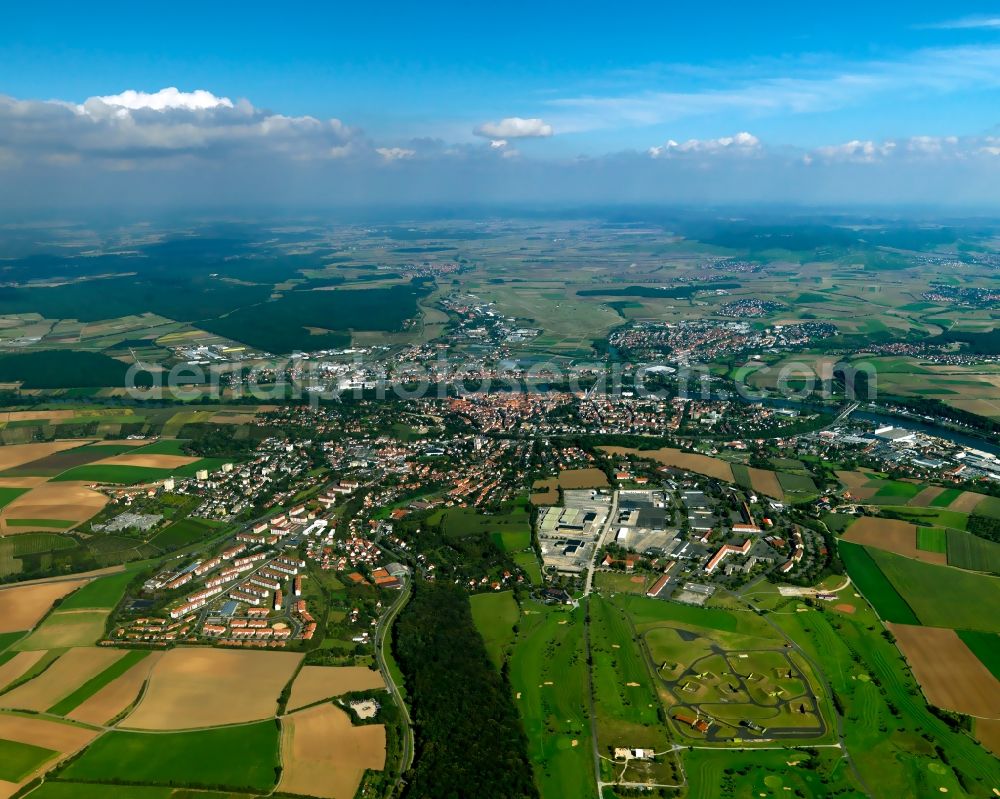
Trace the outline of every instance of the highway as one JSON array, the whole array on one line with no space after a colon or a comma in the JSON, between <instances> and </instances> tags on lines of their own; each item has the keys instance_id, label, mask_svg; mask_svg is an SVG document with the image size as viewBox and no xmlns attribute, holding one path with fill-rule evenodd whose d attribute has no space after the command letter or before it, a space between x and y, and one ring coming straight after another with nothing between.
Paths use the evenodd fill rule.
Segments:
<instances>
[{"instance_id":1,"label":"highway","mask_svg":"<svg viewBox=\"0 0 1000 799\"><path fill-rule=\"evenodd\" d=\"M402 753L396 785L402 780L402 776L411 766L414 754L414 738L411 718L405 701L387 665L385 654L385 647L389 632L396 617L409 599L412 588L412 578L403 578L403 585L397 598L380 620L376 628L374 647L377 664L390 693L401 712L405 727L402 738Z\"/></svg>"}]
</instances>

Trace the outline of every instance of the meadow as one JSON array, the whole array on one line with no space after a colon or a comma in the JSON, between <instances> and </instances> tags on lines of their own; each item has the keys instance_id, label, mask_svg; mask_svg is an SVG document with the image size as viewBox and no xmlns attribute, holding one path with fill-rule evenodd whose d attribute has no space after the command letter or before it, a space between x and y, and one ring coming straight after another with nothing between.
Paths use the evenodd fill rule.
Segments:
<instances>
[{"instance_id":1,"label":"meadow","mask_svg":"<svg viewBox=\"0 0 1000 799\"><path fill-rule=\"evenodd\" d=\"M484 640L488 654L498 668L502 665L515 638L515 626L518 622L520 614L519 606L510 590L497 593L482 593L473 595L470 599L473 620Z\"/></svg>"}]
</instances>

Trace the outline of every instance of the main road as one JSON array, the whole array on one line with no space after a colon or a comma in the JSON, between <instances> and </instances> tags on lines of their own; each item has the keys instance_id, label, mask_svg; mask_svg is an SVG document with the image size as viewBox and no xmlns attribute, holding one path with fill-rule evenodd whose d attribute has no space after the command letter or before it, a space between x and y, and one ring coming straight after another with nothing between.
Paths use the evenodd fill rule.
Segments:
<instances>
[{"instance_id":1,"label":"main road","mask_svg":"<svg viewBox=\"0 0 1000 799\"><path fill-rule=\"evenodd\" d=\"M402 753L397 781L397 785L412 764L414 753L414 737L411 717L401 692L387 664L385 650L388 634L396 617L408 600L412 589L412 578L405 577L398 597L379 621L375 633L375 652L377 664L389 691L401 712L404 723Z\"/></svg>"},{"instance_id":2,"label":"main road","mask_svg":"<svg viewBox=\"0 0 1000 799\"><path fill-rule=\"evenodd\" d=\"M589 596L592 591L593 579L594 573L596 569L596 560L601 548L604 544L610 530L612 529L617 518L617 511L619 496L619 492L616 490L612 492L612 499L608 514L600 533L595 541L594 550L591 560L588 566L584 587L584 597Z\"/></svg>"}]
</instances>

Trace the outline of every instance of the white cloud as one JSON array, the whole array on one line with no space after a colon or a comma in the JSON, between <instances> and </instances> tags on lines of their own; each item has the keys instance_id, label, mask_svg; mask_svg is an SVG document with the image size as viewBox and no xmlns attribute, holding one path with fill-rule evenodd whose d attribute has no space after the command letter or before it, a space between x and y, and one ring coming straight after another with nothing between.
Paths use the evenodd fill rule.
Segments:
<instances>
[{"instance_id":1,"label":"white cloud","mask_svg":"<svg viewBox=\"0 0 1000 799\"><path fill-rule=\"evenodd\" d=\"M922 26L921 27L930 29L957 30L1000 29L1000 16L969 16L961 18Z\"/></svg>"},{"instance_id":2,"label":"white cloud","mask_svg":"<svg viewBox=\"0 0 1000 799\"><path fill-rule=\"evenodd\" d=\"M79 105L57 101L20 100L0 95L0 147L14 152L19 160L44 160L51 164L68 163L80 158L117 163L119 169L183 159L201 158L218 163L229 157L269 156L296 159L340 158L369 148L359 132L336 119L321 120L310 116L292 117L257 109L245 99L234 102L206 91L182 92L171 87L151 94L129 90L120 94L89 98Z\"/></svg>"},{"instance_id":3,"label":"white cloud","mask_svg":"<svg viewBox=\"0 0 1000 799\"><path fill-rule=\"evenodd\" d=\"M197 110L204 110L221 107L234 108L232 101L226 97L218 97L205 90L196 90L192 92L183 92L174 87L168 87L151 94L142 91L128 90L116 95L101 96L90 99L102 101L105 105L133 110L146 108L161 111L172 109ZM86 104L82 107L86 110Z\"/></svg>"},{"instance_id":4,"label":"white cloud","mask_svg":"<svg viewBox=\"0 0 1000 799\"><path fill-rule=\"evenodd\" d=\"M511 117L502 119L498 122L486 122L476 127L473 132L475 135L492 139L540 138L552 136L554 132L552 126L546 123L541 118L530 118Z\"/></svg>"},{"instance_id":5,"label":"white cloud","mask_svg":"<svg viewBox=\"0 0 1000 799\"><path fill-rule=\"evenodd\" d=\"M734 135L712 139L690 139L681 143L670 139L663 145L651 147L647 152L652 158L665 158L673 155L733 153L745 155L759 153L762 149L760 140L752 134L744 131Z\"/></svg>"},{"instance_id":6,"label":"white cloud","mask_svg":"<svg viewBox=\"0 0 1000 799\"><path fill-rule=\"evenodd\" d=\"M381 147L375 150L385 161L389 162L408 159L416 156L416 151L412 149L396 147L387 148Z\"/></svg>"},{"instance_id":7,"label":"white cloud","mask_svg":"<svg viewBox=\"0 0 1000 799\"><path fill-rule=\"evenodd\" d=\"M490 147L493 149L502 149L508 146L508 142L504 139L495 139L490 141Z\"/></svg>"},{"instance_id":8,"label":"white cloud","mask_svg":"<svg viewBox=\"0 0 1000 799\"><path fill-rule=\"evenodd\" d=\"M878 144L870 140L853 140L845 143L820 147L815 150L815 155L829 161L843 161L865 163L870 163L890 155L896 148L896 142L889 141Z\"/></svg>"}]
</instances>

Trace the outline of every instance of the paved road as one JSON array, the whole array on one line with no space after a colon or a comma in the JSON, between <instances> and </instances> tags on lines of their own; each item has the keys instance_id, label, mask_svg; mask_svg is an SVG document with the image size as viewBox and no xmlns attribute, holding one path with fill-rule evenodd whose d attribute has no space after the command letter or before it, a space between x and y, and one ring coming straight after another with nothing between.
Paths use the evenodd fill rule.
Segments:
<instances>
[{"instance_id":1,"label":"paved road","mask_svg":"<svg viewBox=\"0 0 1000 799\"><path fill-rule=\"evenodd\" d=\"M614 491L612 495L612 499L608 515L600 533L595 542L594 552L586 574L584 589L584 597L589 596L592 591L593 578L596 568L596 562L598 554L606 539L610 530L613 529L614 523L617 518L617 512L619 497L619 491Z\"/></svg>"},{"instance_id":2,"label":"paved road","mask_svg":"<svg viewBox=\"0 0 1000 799\"><path fill-rule=\"evenodd\" d=\"M389 631L395 618L408 601L412 588L411 578L404 578L404 583L395 602L381 618L376 628L374 648L379 669L394 700L401 711L405 726L403 738L403 749L397 783L402 779L402 775L410 768L414 754L414 740L411 718L405 701L386 663L385 648Z\"/></svg>"}]
</instances>

